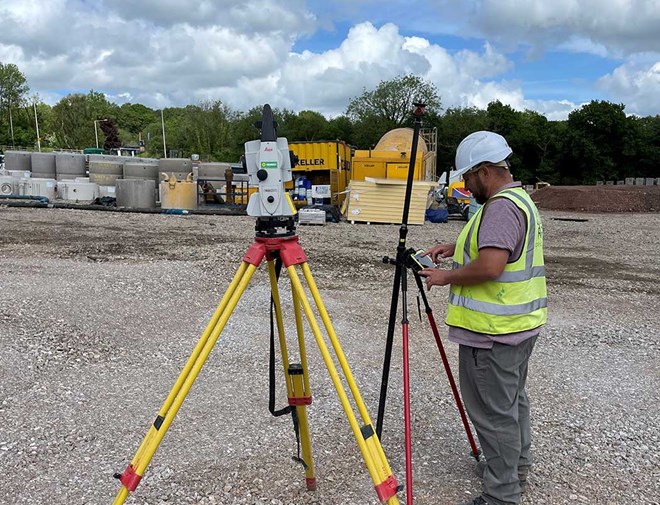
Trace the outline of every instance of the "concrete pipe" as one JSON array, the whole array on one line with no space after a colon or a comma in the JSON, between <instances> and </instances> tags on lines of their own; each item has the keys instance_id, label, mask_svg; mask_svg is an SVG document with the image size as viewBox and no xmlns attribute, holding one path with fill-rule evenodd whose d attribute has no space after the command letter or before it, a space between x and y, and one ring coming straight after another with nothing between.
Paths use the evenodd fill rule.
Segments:
<instances>
[{"instance_id":1,"label":"concrete pipe","mask_svg":"<svg viewBox=\"0 0 660 505\"><path fill-rule=\"evenodd\" d=\"M139 209L152 208L156 208L156 183L154 180L138 179L120 179L116 181L116 202L118 207Z\"/></svg>"},{"instance_id":2,"label":"concrete pipe","mask_svg":"<svg viewBox=\"0 0 660 505\"><path fill-rule=\"evenodd\" d=\"M32 153L25 151L11 151L7 150L5 154L5 169L13 171L31 171L31 157Z\"/></svg>"},{"instance_id":3,"label":"concrete pipe","mask_svg":"<svg viewBox=\"0 0 660 505\"><path fill-rule=\"evenodd\" d=\"M147 158L129 158L124 162L123 169L123 179L139 179L154 180L157 186L159 182L159 163L157 159Z\"/></svg>"},{"instance_id":4,"label":"concrete pipe","mask_svg":"<svg viewBox=\"0 0 660 505\"><path fill-rule=\"evenodd\" d=\"M32 152L31 157L32 177L37 178L52 179L56 179L56 170L55 153L50 152L46 153Z\"/></svg>"},{"instance_id":5,"label":"concrete pipe","mask_svg":"<svg viewBox=\"0 0 660 505\"><path fill-rule=\"evenodd\" d=\"M89 168L89 176L90 182L95 183L101 186L115 186L115 181L122 178L124 161L123 157L116 156L90 155L88 164Z\"/></svg>"},{"instance_id":6,"label":"concrete pipe","mask_svg":"<svg viewBox=\"0 0 660 505\"><path fill-rule=\"evenodd\" d=\"M186 158L161 158L159 161L159 168L158 168L160 180L164 180L161 174L167 174L170 179L174 175L178 181L185 181L189 174L193 172L192 161Z\"/></svg>"},{"instance_id":7,"label":"concrete pipe","mask_svg":"<svg viewBox=\"0 0 660 505\"><path fill-rule=\"evenodd\" d=\"M86 162L85 155L74 153L61 153L59 152L55 154L56 174L56 178L58 181L65 180L72 180L79 177L86 177Z\"/></svg>"}]
</instances>

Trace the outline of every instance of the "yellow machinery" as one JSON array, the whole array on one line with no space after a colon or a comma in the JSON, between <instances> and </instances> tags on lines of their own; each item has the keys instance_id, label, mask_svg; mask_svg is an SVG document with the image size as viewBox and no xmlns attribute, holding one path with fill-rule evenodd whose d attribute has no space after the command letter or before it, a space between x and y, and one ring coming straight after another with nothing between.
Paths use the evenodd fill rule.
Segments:
<instances>
[{"instance_id":1,"label":"yellow machinery","mask_svg":"<svg viewBox=\"0 0 660 505\"><path fill-rule=\"evenodd\" d=\"M352 162L351 180L364 181L366 177L374 178L401 179L406 179L409 167L413 133L413 128L399 128L387 132L380 140L373 150L359 150L355 151ZM425 130L419 140L414 171L414 180L423 181L433 181L435 174L436 150L436 130Z\"/></svg>"},{"instance_id":2,"label":"yellow machinery","mask_svg":"<svg viewBox=\"0 0 660 505\"><path fill-rule=\"evenodd\" d=\"M304 141L289 143L289 147L298 158L298 165L292 169L294 180L302 176L311 180L311 185L329 185L331 193L331 204L337 206L341 205L345 196L344 192L348 183L351 165L351 147L343 141ZM293 188L293 180L285 185L288 190Z\"/></svg>"},{"instance_id":3,"label":"yellow machinery","mask_svg":"<svg viewBox=\"0 0 660 505\"><path fill-rule=\"evenodd\" d=\"M470 192L465 188L465 184L462 180L460 181L455 181L450 183L448 187L447 196L456 198L457 201L462 204L470 204Z\"/></svg>"}]
</instances>

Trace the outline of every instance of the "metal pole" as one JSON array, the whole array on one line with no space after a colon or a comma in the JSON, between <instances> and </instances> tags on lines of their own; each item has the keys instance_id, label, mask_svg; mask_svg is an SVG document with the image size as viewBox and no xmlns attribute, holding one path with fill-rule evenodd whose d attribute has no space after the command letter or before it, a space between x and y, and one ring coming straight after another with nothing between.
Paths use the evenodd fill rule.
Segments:
<instances>
[{"instance_id":1,"label":"metal pole","mask_svg":"<svg viewBox=\"0 0 660 505\"><path fill-rule=\"evenodd\" d=\"M12 148L15 148L14 137L13 122L11 108L11 104L9 101L9 115L10 127L12 144Z\"/></svg>"},{"instance_id":2,"label":"metal pole","mask_svg":"<svg viewBox=\"0 0 660 505\"><path fill-rule=\"evenodd\" d=\"M38 152L41 152L40 138L38 120L36 104L36 102L33 102L33 103L35 118L36 131L37 141Z\"/></svg>"},{"instance_id":3,"label":"metal pole","mask_svg":"<svg viewBox=\"0 0 660 505\"><path fill-rule=\"evenodd\" d=\"M163 109L161 109L161 120L162 126L163 144L164 154L164 158L167 158L166 139L165 136L165 130L163 114Z\"/></svg>"},{"instance_id":4,"label":"metal pole","mask_svg":"<svg viewBox=\"0 0 660 505\"><path fill-rule=\"evenodd\" d=\"M97 150L99 148L98 139L97 124L98 120L94 120L93 124L94 124L95 137L96 141L96 146Z\"/></svg>"}]
</instances>

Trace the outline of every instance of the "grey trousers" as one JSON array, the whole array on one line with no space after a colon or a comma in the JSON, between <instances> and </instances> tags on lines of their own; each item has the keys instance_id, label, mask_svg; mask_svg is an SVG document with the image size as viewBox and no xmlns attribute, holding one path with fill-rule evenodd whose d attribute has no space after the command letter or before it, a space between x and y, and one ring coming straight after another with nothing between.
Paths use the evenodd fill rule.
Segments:
<instances>
[{"instance_id":1,"label":"grey trousers","mask_svg":"<svg viewBox=\"0 0 660 505\"><path fill-rule=\"evenodd\" d=\"M530 447L531 440L529 414L529 403L525 389L529 359L537 338L533 337L515 346L495 343L492 349L483 349L461 345L459 349L459 372L461 393L468 414L476 430L486 463L483 479L483 495L489 504L500 505L519 504L521 491L517 471L525 472L531 464Z\"/></svg>"}]
</instances>

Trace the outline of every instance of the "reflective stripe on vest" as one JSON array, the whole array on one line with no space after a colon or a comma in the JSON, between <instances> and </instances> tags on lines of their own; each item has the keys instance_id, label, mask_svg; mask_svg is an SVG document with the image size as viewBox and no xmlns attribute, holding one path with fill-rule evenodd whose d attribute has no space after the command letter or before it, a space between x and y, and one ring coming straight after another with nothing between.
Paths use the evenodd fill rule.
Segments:
<instances>
[{"instance_id":1,"label":"reflective stripe on vest","mask_svg":"<svg viewBox=\"0 0 660 505\"><path fill-rule=\"evenodd\" d=\"M504 315L502 316L527 314L543 308L547 307L547 298L540 298L527 303L515 305L505 305L479 301L457 295L450 292L449 299L451 304L459 306L478 312L494 315Z\"/></svg>"}]
</instances>

